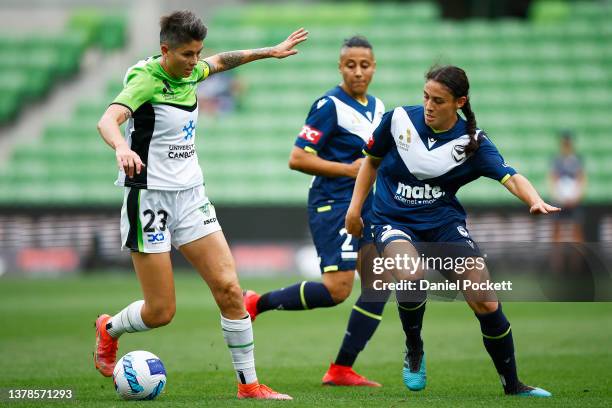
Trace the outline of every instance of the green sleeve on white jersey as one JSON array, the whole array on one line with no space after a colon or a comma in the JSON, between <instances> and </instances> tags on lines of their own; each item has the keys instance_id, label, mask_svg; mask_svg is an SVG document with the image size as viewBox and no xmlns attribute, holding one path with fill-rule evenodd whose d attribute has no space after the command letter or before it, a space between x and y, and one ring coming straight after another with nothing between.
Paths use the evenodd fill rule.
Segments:
<instances>
[{"instance_id":1,"label":"green sleeve on white jersey","mask_svg":"<svg viewBox=\"0 0 612 408\"><path fill-rule=\"evenodd\" d=\"M196 66L196 68L198 72L197 82L200 82L204 80L209 76L210 72L210 68L209 64L205 61L203 60L199 60Z\"/></svg>"},{"instance_id":2,"label":"green sleeve on white jersey","mask_svg":"<svg viewBox=\"0 0 612 408\"><path fill-rule=\"evenodd\" d=\"M126 106L133 112L146 102L151 100L155 91L155 84L153 78L150 73L146 70L145 66L135 66L126 73L126 76L123 89L112 103L120 104Z\"/></svg>"}]
</instances>

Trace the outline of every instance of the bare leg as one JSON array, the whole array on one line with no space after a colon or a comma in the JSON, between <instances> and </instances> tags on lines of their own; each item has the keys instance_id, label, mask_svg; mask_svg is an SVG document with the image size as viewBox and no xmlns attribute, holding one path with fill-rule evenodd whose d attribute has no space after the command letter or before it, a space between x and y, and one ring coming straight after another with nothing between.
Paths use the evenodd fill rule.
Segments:
<instances>
[{"instance_id":1,"label":"bare leg","mask_svg":"<svg viewBox=\"0 0 612 408\"><path fill-rule=\"evenodd\" d=\"M173 277L173 272L169 252L154 254L146 254L133 252L132 257L133 262L144 296L144 304L141 311L141 316L144 323L150 328L162 326L168 324L175 315L176 307L175 289Z\"/></svg>"},{"instance_id":2,"label":"bare leg","mask_svg":"<svg viewBox=\"0 0 612 408\"><path fill-rule=\"evenodd\" d=\"M223 316L229 319L242 319L248 314L243 304L242 292L239 283L232 254L222 232L218 231L207 236L179 247L181 252L196 269L208 285Z\"/></svg>"}]
</instances>

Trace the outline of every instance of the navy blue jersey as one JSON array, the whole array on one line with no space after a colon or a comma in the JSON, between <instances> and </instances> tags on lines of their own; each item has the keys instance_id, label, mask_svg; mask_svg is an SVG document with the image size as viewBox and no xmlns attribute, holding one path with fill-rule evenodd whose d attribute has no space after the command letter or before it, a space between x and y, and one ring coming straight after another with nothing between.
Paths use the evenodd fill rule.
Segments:
<instances>
[{"instance_id":1,"label":"navy blue jersey","mask_svg":"<svg viewBox=\"0 0 612 408\"><path fill-rule=\"evenodd\" d=\"M296 141L295 145L326 160L349 164L363 157L363 147L381 121L384 111L384 104L377 98L367 95L368 104L364 106L348 95L341 87L337 86L328 92L313 104L303 127ZM349 177L333 177L315 176L310 187L308 203L309 207L315 207L335 202L350 202L355 180Z\"/></svg>"},{"instance_id":2,"label":"navy blue jersey","mask_svg":"<svg viewBox=\"0 0 612 408\"><path fill-rule=\"evenodd\" d=\"M482 176L488 177L504 183L517 172L507 165L494 145L482 130L477 129L476 136L480 141L480 146L473 155L466 158L464 150L469 141L466 128L466 121L459 116L454 127L444 132L435 132L425 123L423 106L405 106L386 113L364 150L366 154L382 159L377 175L376 192L374 200L372 224L393 224L398 222L416 230L432 229L454 221L464 221L467 214L455 196L460 187Z\"/></svg>"}]
</instances>

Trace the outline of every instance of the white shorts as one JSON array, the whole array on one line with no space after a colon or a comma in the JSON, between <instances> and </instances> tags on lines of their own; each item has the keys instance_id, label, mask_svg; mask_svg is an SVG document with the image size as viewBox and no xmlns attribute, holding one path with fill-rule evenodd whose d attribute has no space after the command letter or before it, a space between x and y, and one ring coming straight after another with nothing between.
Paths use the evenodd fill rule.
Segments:
<instances>
[{"instance_id":1,"label":"white shorts","mask_svg":"<svg viewBox=\"0 0 612 408\"><path fill-rule=\"evenodd\" d=\"M123 205L121 211L121 228L122 249L127 248L135 252L148 253L170 252L171 244L176 248L217 231L221 230L214 207L206 196L204 186L198 186L190 189L178 191L169 191L125 188Z\"/></svg>"}]
</instances>

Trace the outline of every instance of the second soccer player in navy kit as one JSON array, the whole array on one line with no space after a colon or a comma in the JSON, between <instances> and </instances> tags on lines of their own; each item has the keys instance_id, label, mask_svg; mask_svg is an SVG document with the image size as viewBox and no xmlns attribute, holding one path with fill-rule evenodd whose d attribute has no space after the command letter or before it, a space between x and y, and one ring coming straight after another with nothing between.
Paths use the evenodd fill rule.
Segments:
<instances>
[{"instance_id":1,"label":"second soccer player in navy kit","mask_svg":"<svg viewBox=\"0 0 612 408\"><path fill-rule=\"evenodd\" d=\"M322 282L304 281L282 289L271 291L260 296L251 290L245 293L245 304L252 318L268 310L303 310L334 306L344 301L351 294L359 252L365 242L348 234L344 226L344 219L350 200L356 176L363 159L362 148L380 122L385 109L382 101L366 93L376 67L372 47L365 37L355 36L345 41L340 52L339 68L343 82L314 102L291 153L289 164L291 168L314 176L309 192L308 211L310 229L320 262ZM372 336L382 318L385 301L367 302L360 297L351 311L347 330L339 354L323 378L323 384L350 386L381 386L353 371L352 367L358 355ZM368 213L370 197L363 213Z\"/></svg>"}]
</instances>

